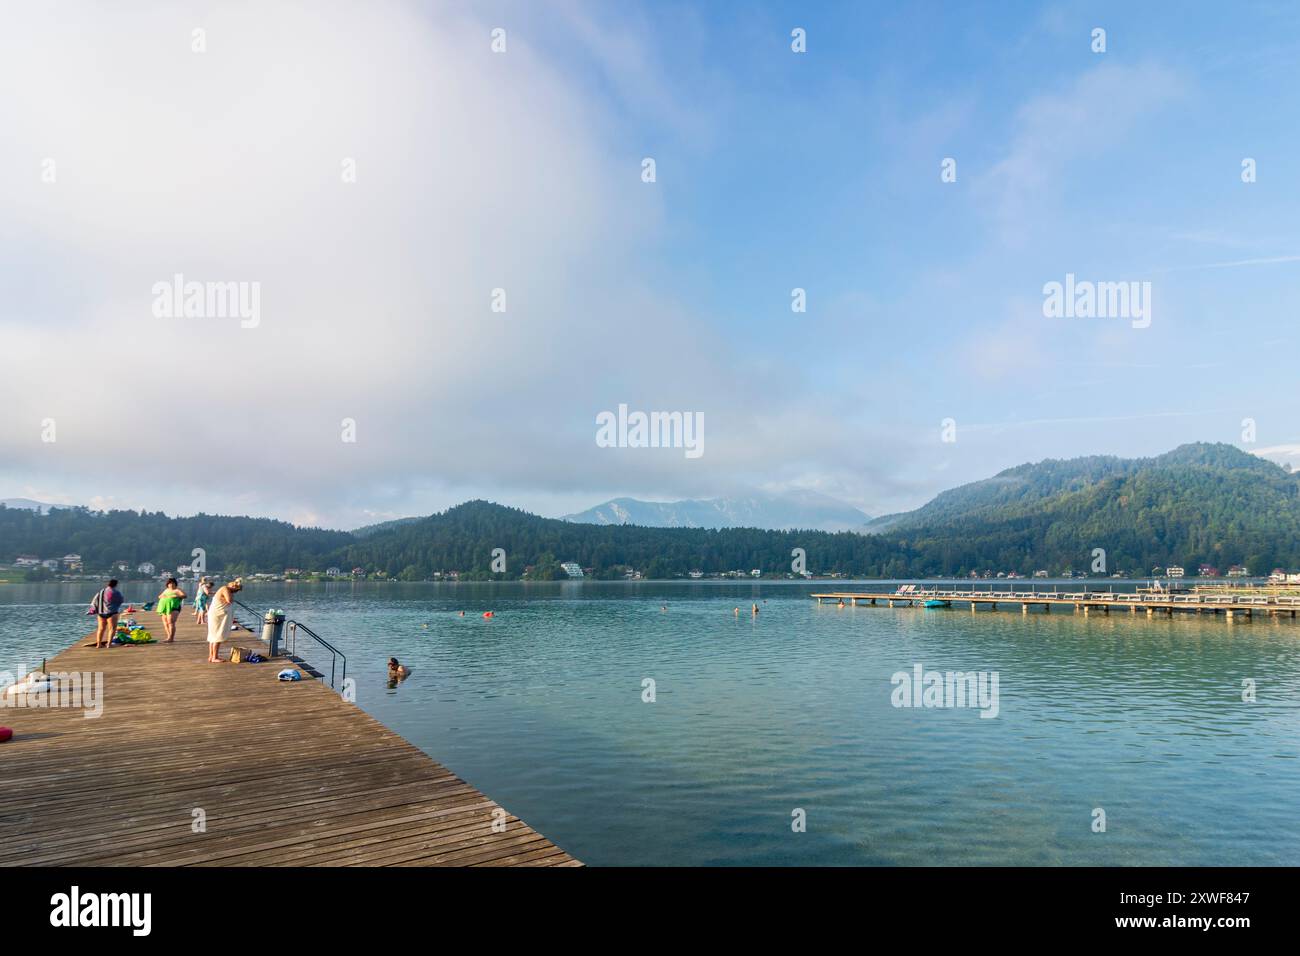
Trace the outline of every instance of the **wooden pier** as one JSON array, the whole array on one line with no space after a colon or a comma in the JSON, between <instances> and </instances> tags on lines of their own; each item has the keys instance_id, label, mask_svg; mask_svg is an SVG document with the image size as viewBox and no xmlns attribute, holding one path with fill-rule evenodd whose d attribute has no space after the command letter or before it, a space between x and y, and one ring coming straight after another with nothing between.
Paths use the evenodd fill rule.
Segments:
<instances>
[{"instance_id":1,"label":"wooden pier","mask_svg":"<svg viewBox=\"0 0 1300 956\"><path fill-rule=\"evenodd\" d=\"M821 604L825 599L852 606L860 604L911 607L940 601L945 606L968 606L973 613L981 604L997 611L1000 605L1018 607L1025 615L1034 607L1050 613L1054 607L1068 607L1085 615L1097 610L1104 614L1118 612L1172 615L1176 612L1223 614L1227 619L1250 618L1257 614L1295 618L1300 607L1300 597L1284 596L1166 592L1125 593L1106 591L1026 591L906 585L891 591L859 592L828 592L811 594Z\"/></svg>"},{"instance_id":2,"label":"wooden pier","mask_svg":"<svg viewBox=\"0 0 1300 956\"><path fill-rule=\"evenodd\" d=\"M47 663L46 672L103 673L103 716L88 720L81 709L0 707L0 724L14 729L14 740L0 744L0 865L191 866L579 866L577 860L337 693L302 665L303 681L279 682L276 674L290 662L207 664L205 634L187 605L180 616L176 643L92 649L82 640ZM161 642L162 628L156 613L134 614ZM230 643L266 651L260 640L241 630Z\"/></svg>"}]
</instances>

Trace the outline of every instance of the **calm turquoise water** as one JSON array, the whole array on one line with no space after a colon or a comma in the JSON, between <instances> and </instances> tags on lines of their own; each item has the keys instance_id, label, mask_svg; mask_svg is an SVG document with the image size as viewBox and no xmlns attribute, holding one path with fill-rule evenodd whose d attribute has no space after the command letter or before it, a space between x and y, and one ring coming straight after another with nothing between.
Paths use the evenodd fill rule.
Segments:
<instances>
[{"instance_id":1,"label":"calm turquoise water","mask_svg":"<svg viewBox=\"0 0 1300 956\"><path fill-rule=\"evenodd\" d=\"M806 584L586 584L546 585L268 585L245 590L248 604L283 607L346 651L362 706L590 865L809 864L1249 865L1300 864L1300 623L1090 615L817 607ZM61 585L0 586L0 670L36 662L84 633L89 588ZM928 669L998 671L1001 713L983 720L974 709L902 709L891 706L891 676L920 662ZM391 654L415 669L396 690L386 687L383 664ZM1258 702L1241 702L1241 679L1256 680ZM1092 810L1107 813L1107 832L1092 833ZM806 811L807 832L790 829L794 809ZM641 701L645 677L656 682L656 702ZM139 602L150 589L137 586L126 595ZM763 605L756 622L747 611L753 600Z\"/></svg>"}]
</instances>

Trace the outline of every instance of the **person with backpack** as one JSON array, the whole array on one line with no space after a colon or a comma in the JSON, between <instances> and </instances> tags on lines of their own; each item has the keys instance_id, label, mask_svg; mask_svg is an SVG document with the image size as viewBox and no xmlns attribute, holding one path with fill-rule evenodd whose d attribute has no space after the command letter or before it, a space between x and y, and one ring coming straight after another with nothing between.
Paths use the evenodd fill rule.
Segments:
<instances>
[{"instance_id":1,"label":"person with backpack","mask_svg":"<svg viewBox=\"0 0 1300 956\"><path fill-rule=\"evenodd\" d=\"M117 588L119 582L115 579L111 579L105 588L98 592L92 600L89 613L95 614L97 621L97 628L93 645L87 644L95 648L106 647L111 648L115 634L121 606L124 602L124 596Z\"/></svg>"}]
</instances>

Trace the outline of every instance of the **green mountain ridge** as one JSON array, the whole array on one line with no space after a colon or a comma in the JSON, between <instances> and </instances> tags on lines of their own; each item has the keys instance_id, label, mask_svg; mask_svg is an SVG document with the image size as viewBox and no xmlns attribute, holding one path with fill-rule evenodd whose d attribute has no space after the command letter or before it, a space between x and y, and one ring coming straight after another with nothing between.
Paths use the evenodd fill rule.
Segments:
<instances>
[{"instance_id":1,"label":"green mountain ridge","mask_svg":"<svg viewBox=\"0 0 1300 956\"><path fill-rule=\"evenodd\" d=\"M766 574L790 574L793 549L803 548L809 572L884 577L951 576L983 571L1091 570L1095 548L1106 552L1106 571L1145 575L1154 567L1245 564L1258 574L1275 567L1300 568L1300 476L1227 444L1187 444L1155 458L1130 459L1096 456L1024 464L942 493L919 510L874 521L869 533L741 528L710 529L580 524L542 517L487 501L470 501L434 515L388 522L355 533L300 528L267 519L214 517L170 518L162 514L56 509L47 515L0 507L0 563L25 553L47 557L78 551L89 568L107 568L114 560L151 561L161 569L189 562L192 547L204 547L213 572L282 571L286 566L320 571L331 565L410 580L425 580L437 572L458 571L463 578L499 579L559 577L561 561L575 561L600 577L619 578L630 568L652 577L759 569ZM492 572L493 549L504 551L506 572Z\"/></svg>"}]
</instances>

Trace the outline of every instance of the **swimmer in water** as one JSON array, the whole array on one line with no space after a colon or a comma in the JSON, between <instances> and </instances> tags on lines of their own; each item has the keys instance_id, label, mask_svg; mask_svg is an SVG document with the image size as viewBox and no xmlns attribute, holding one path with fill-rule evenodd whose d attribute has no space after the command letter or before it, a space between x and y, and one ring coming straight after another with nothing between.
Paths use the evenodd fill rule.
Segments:
<instances>
[{"instance_id":1,"label":"swimmer in water","mask_svg":"<svg viewBox=\"0 0 1300 956\"><path fill-rule=\"evenodd\" d=\"M667 611L667 607L668 606L665 605L661 606L661 612L665 612Z\"/></svg>"},{"instance_id":2,"label":"swimmer in water","mask_svg":"<svg viewBox=\"0 0 1300 956\"><path fill-rule=\"evenodd\" d=\"M734 608L734 614L738 619L739 613L739 608L738 606Z\"/></svg>"},{"instance_id":3,"label":"swimmer in water","mask_svg":"<svg viewBox=\"0 0 1300 956\"><path fill-rule=\"evenodd\" d=\"M838 602L838 607L843 608L845 605L844 599L843 601L842 597Z\"/></svg>"},{"instance_id":4,"label":"swimmer in water","mask_svg":"<svg viewBox=\"0 0 1300 956\"><path fill-rule=\"evenodd\" d=\"M459 616L462 617L466 616L465 615L465 613L463 610L459 612Z\"/></svg>"},{"instance_id":5,"label":"swimmer in water","mask_svg":"<svg viewBox=\"0 0 1300 956\"><path fill-rule=\"evenodd\" d=\"M395 682L403 680L411 674L410 669L403 665L401 665L395 657L390 657L388 664L388 678L390 682Z\"/></svg>"},{"instance_id":6,"label":"swimmer in water","mask_svg":"<svg viewBox=\"0 0 1300 956\"><path fill-rule=\"evenodd\" d=\"M752 615L756 617L759 612L759 607L756 603L752 605Z\"/></svg>"}]
</instances>

